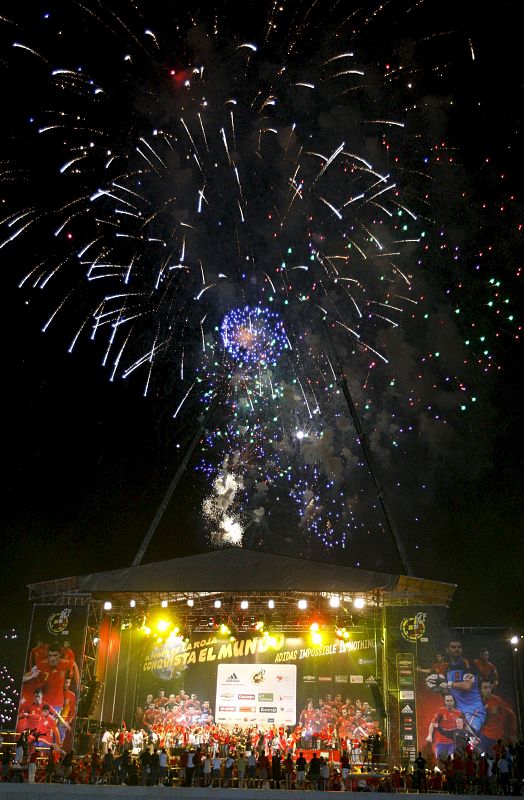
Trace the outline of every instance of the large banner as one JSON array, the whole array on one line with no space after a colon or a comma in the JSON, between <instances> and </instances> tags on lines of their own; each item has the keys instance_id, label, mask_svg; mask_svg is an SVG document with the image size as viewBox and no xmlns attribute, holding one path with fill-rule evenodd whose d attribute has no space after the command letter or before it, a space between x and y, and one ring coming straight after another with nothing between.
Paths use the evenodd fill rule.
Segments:
<instances>
[{"instance_id":1,"label":"large banner","mask_svg":"<svg viewBox=\"0 0 524 800\"><path fill-rule=\"evenodd\" d=\"M80 665L83 653L88 611L87 606L34 606L27 659L22 682L16 730L20 733L25 732L29 743L66 752L72 749L80 683Z\"/></svg>"},{"instance_id":2,"label":"large banner","mask_svg":"<svg viewBox=\"0 0 524 800\"><path fill-rule=\"evenodd\" d=\"M468 746L488 753L498 739L515 741L519 736L517 721L512 649L502 629L464 629L448 628L446 624L446 609L430 607L422 609L392 608L387 611L387 644L389 708L391 719L395 721L395 731L391 730L392 740L398 732L398 755L401 760L413 762L419 749L431 763L447 758L457 750L465 751Z\"/></svg>"},{"instance_id":3,"label":"large banner","mask_svg":"<svg viewBox=\"0 0 524 800\"><path fill-rule=\"evenodd\" d=\"M338 639L333 632L323 634L323 644L312 645L306 636L291 637L280 634L272 637L244 636L232 641L217 636L183 641L174 639L148 644L143 652L135 726L159 725L189 728L202 725L277 727L297 728L302 740L365 738L382 728L384 709L382 703L377 703L377 652L374 634L354 633L351 640Z\"/></svg>"}]
</instances>

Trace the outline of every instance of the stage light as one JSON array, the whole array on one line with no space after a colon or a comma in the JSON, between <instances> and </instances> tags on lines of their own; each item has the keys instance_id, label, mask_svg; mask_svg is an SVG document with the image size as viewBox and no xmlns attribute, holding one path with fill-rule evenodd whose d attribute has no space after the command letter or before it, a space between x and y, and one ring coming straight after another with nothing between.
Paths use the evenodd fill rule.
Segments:
<instances>
[{"instance_id":1,"label":"stage light","mask_svg":"<svg viewBox=\"0 0 524 800\"><path fill-rule=\"evenodd\" d=\"M353 604L356 609L363 609L365 606L365 602L364 598L358 597L354 599Z\"/></svg>"},{"instance_id":2,"label":"stage light","mask_svg":"<svg viewBox=\"0 0 524 800\"><path fill-rule=\"evenodd\" d=\"M111 601L105 601L103 605L104 610L106 610L107 611L112 609L112 605Z\"/></svg>"},{"instance_id":3,"label":"stage light","mask_svg":"<svg viewBox=\"0 0 524 800\"><path fill-rule=\"evenodd\" d=\"M175 628L169 635L166 640L166 644L170 647L174 647L180 645L183 641L183 637L179 633L179 629Z\"/></svg>"},{"instance_id":4,"label":"stage light","mask_svg":"<svg viewBox=\"0 0 524 800\"><path fill-rule=\"evenodd\" d=\"M228 635L231 632L227 624L223 623L220 626L219 630L220 634L224 635Z\"/></svg>"},{"instance_id":5,"label":"stage light","mask_svg":"<svg viewBox=\"0 0 524 800\"><path fill-rule=\"evenodd\" d=\"M307 601L304 599L300 599L297 604L299 609L301 610L305 610L307 607Z\"/></svg>"},{"instance_id":6,"label":"stage light","mask_svg":"<svg viewBox=\"0 0 524 800\"><path fill-rule=\"evenodd\" d=\"M275 605L275 603L273 599L269 599L271 600L268 600L268 608L270 609L274 609Z\"/></svg>"},{"instance_id":7,"label":"stage light","mask_svg":"<svg viewBox=\"0 0 524 800\"><path fill-rule=\"evenodd\" d=\"M262 630L264 627L264 623L261 619L254 624L255 631L256 630Z\"/></svg>"},{"instance_id":8,"label":"stage light","mask_svg":"<svg viewBox=\"0 0 524 800\"><path fill-rule=\"evenodd\" d=\"M129 604L131 608L135 608L136 606L136 600L132 599Z\"/></svg>"},{"instance_id":9,"label":"stage light","mask_svg":"<svg viewBox=\"0 0 524 800\"><path fill-rule=\"evenodd\" d=\"M146 635L150 635L151 633L151 628L148 626L144 624L141 629L144 634Z\"/></svg>"},{"instance_id":10,"label":"stage light","mask_svg":"<svg viewBox=\"0 0 524 800\"><path fill-rule=\"evenodd\" d=\"M513 635L510 640L510 643L513 645L517 645L519 642L519 638L517 635Z\"/></svg>"},{"instance_id":11,"label":"stage light","mask_svg":"<svg viewBox=\"0 0 524 800\"><path fill-rule=\"evenodd\" d=\"M240 604L241 609L243 610L247 610L249 606L249 604L247 600L242 600Z\"/></svg>"},{"instance_id":12,"label":"stage light","mask_svg":"<svg viewBox=\"0 0 524 800\"><path fill-rule=\"evenodd\" d=\"M93 645L95 645L96 646L99 642L99 637L94 637L93 640Z\"/></svg>"},{"instance_id":13,"label":"stage light","mask_svg":"<svg viewBox=\"0 0 524 800\"><path fill-rule=\"evenodd\" d=\"M163 608L167 608L168 604L168 601L166 600L162 600L161 603L161 607Z\"/></svg>"},{"instance_id":14,"label":"stage light","mask_svg":"<svg viewBox=\"0 0 524 800\"><path fill-rule=\"evenodd\" d=\"M340 600L339 596L334 595L329 598L329 606L332 608L338 608L340 605Z\"/></svg>"},{"instance_id":15,"label":"stage light","mask_svg":"<svg viewBox=\"0 0 524 800\"><path fill-rule=\"evenodd\" d=\"M322 643L322 635L319 631L314 631L311 635L312 644L319 645Z\"/></svg>"},{"instance_id":16,"label":"stage light","mask_svg":"<svg viewBox=\"0 0 524 800\"><path fill-rule=\"evenodd\" d=\"M166 631L169 627L171 623L167 620L163 619L159 619L156 624L156 627L158 631L162 633Z\"/></svg>"},{"instance_id":17,"label":"stage light","mask_svg":"<svg viewBox=\"0 0 524 800\"><path fill-rule=\"evenodd\" d=\"M187 601L187 604L189 607L193 607L194 605L194 600L193 598L189 598Z\"/></svg>"},{"instance_id":18,"label":"stage light","mask_svg":"<svg viewBox=\"0 0 524 800\"><path fill-rule=\"evenodd\" d=\"M318 631L319 627L319 626L318 622L312 622L310 625L310 630L311 632L315 632Z\"/></svg>"},{"instance_id":19,"label":"stage light","mask_svg":"<svg viewBox=\"0 0 524 800\"><path fill-rule=\"evenodd\" d=\"M214 603L214 607L217 609L221 608L221 604L222 605L220 600L215 600Z\"/></svg>"}]
</instances>

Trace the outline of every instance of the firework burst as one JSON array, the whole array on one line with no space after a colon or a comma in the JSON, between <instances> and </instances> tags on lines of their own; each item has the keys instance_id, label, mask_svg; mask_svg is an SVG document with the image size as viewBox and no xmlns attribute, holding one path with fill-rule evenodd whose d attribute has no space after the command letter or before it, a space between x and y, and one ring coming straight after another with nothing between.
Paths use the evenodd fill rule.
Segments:
<instances>
[{"instance_id":1,"label":"firework burst","mask_svg":"<svg viewBox=\"0 0 524 800\"><path fill-rule=\"evenodd\" d=\"M43 328L71 326L71 351L87 337L98 343L109 378L140 379L144 392L168 395L175 419L182 424L199 408L208 407L220 386L226 399L203 441L199 468L211 486L203 511L215 526L215 540L241 544L246 526L259 527L289 497L296 508L299 535L332 547L347 546L359 523L354 510L361 487L359 452L337 383L333 351L347 373L362 413L372 425L377 453L403 429L386 404L367 397L370 374L383 370L383 385L391 385L397 328L419 303L416 255L426 237L431 177L420 156L428 144L421 133L419 108L407 101L405 73L375 60L367 67L349 18L340 18L317 47L312 41L318 20L311 7L302 15L298 6L269 4L256 42L216 23L190 25L184 35L169 3L150 10L157 25L149 25L136 4L57 3L53 11L22 26L15 11L4 23L12 50L7 67L31 79L32 90L15 127L21 138L4 177L10 211L3 221L2 249L30 246L35 258L19 284L31 296L44 289L55 302ZM418 403L412 388L403 394L406 409ZM23 204L16 199L21 180L27 187ZM363 16L361 28L366 31L371 19Z\"/></svg>"}]
</instances>

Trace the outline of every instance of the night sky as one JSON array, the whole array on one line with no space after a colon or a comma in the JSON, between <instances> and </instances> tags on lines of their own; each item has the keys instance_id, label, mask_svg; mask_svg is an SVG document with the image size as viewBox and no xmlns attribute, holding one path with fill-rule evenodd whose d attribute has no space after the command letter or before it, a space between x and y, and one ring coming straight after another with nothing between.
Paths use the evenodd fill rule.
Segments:
<instances>
[{"instance_id":1,"label":"night sky","mask_svg":"<svg viewBox=\"0 0 524 800\"><path fill-rule=\"evenodd\" d=\"M386 491L388 505L416 575L459 584L450 619L454 624L523 627L524 620L522 464L521 347L518 330L522 319L522 137L522 78L517 38L516 2L497 3L496 14L478 9L476 17L459 16L453 4L428 3L422 29L403 3L391 33L386 23L373 34L364 26L372 66L420 60L420 95L434 103L426 139L442 147L442 169L432 184L433 246L425 257L421 283L431 317L425 328L425 307L402 323L399 344L387 339L398 383L403 386L426 360L442 350L442 373L462 375L468 386L464 412L439 388L431 396L431 376L424 378L432 414L446 420L445 426L419 425L417 436L406 437L398 449L372 448L377 473ZM182 418L172 421L180 396L168 362L160 369L161 382L145 397L139 379L108 381L108 369L101 367L101 350L86 337L68 354L75 309L42 334L43 325L69 288L65 279L43 292L17 288L21 277L54 246L52 238L35 240L31 230L0 250L3 278L3 363L4 449L2 626L28 623L27 583L130 565L194 432L199 405L189 405ZM28 116L57 105L13 49L12 42L39 43L48 55L53 50L42 33L40 11L50 11L49 30L58 18L66 36L72 21L59 3L34 4L28 19L16 26L16 3L2 24L2 68L8 76L13 128L2 130L2 217L33 204L45 208L60 199L60 191L34 164L46 158L46 141L28 154L24 130ZM260 536L250 525L248 545L396 573L401 569L388 532L377 532L378 511L373 508L373 487L363 467L359 468L359 514L366 521L344 548L325 549L318 541L309 541L285 504L276 503ZM200 508L210 485L196 469L194 455L146 553L146 562L202 552L211 546ZM363 382L378 408L392 410L381 376L357 371L349 375L362 414ZM91 62L103 76L113 63L102 46ZM161 93L169 80L167 59L158 58L158 88ZM473 344L463 369L464 343L481 332L486 341ZM437 34L426 48L411 48L411 39L425 38L430 30ZM371 437L381 415L362 419ZM209 19L209 10L194 8L194 18ZM228 25L249 31L245 19ZM183 29L190 23L184 18L174 17ZM122 90L122 105L130 93L129 85ZM2 225L2 242L12 233ZM118 132L119 118L107 125ZM432 72L431 63L446 64ZM443 162L452 154L453 168ZM123 121L120 146L125 147Z\"/></svg>"}]
</instances>

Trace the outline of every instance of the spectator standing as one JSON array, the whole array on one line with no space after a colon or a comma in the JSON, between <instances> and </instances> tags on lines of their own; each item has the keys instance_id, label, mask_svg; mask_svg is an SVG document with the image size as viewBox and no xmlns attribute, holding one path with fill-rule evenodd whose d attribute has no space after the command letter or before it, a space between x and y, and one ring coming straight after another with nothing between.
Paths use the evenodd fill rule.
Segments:
<instances>
[{"instance_id":1,"label":"spectator standing","mask_svg":"<svg viewBox=\"0 0 524 800\"><path fill-rule=\"evenodd\" d=\"M237 760L237 770L238 784L238 788L244 788L245 784L245 776L247 764L245 753L242 752L239 756Z\"/></svg>"},{"instance_id":2,"label":"spectator standing","mask_svg":"<svg viewBox=\"0 0 524 800\"><path fill-rule=\"evenodd\" d=\"M160 782L164 785L167 777L167 768L168 758L166 749L162 747L162 749L158 755L159 763L159 772Z\"/></svg>"},{"instance_id":3,"label":"spectator standing","mask_svg":"<svg viewBox=\"0 0 524 800\"><path fill-rule=\"evenodd\" d=\"M224 766L224 776L223 787L232 787L232 782L233 770L235 763L235 759L231 753L226 756Z\"/></svg>"},{"instance_id":4,"label":"spectator standing","mask_svg":"<svg viewBox=\"0 0 524 800\"><path fill-rule=\"evenodd\" d=\"M218 754L213 757L212 763L212 778L211 785L214 786L220 787L220 776L222 764L222 758Z\"/></svg>"},{"instance_id":5,"label":"spectator standing","mask_svg":"<svg viewBox=\"0 0 524 800\"><path fill-rule=\"evenodd\" d=\"M247 760L247 766L248 786L253 789L255 782L256 771L257 765L257 760L255 755L252 750Z\"/></svg>"},{"instance_id":6,"label":"spectator standing","mask_svg":"<svg viewBox=\"0 0 524 800\"><path fill-rule=\"evenodd\" d=\"M505 751L499 759L497 765L497 770L498 784L502 794L506 796L509 794L510 774L510 763Z\"/></svg>"},{"instance_id":7,"label":"spectator standing","mask_svg":"<svg viewBox=\"0 0 524 800\"><path fill-rule=\"evenodd\" d=\"M317 790L319 782L320 777L320 773L321 763L315 751L309 763L308 775L311 787L313 790Z\"/></svg>"},{"instance_id":8,"label":"spectator standing","mask_svg":"<svg viewBox=\"0 0 524 800\"><path fill-rule=\"evenodd\" d=\"M299 789L303 789L305 785L305 780L307 763L302 751L296 761L296 787Z\"/></svg>"},{"instance_id":9,"label":"spectator standing","mask_svg":"<svg viewBox=\"0 0 524 800\"><path fill-rule=\"evenodd\" d=\"M277 789L281 789L282 773L282 759L280 751L276 750L272 757L271 766L272 774L273 788Z\"/></svg>"},{"instance_id":10,"label":"spectator standing","mask_svg":"<svg viewBox=\"0 0 524 800\"><path fill-rule=\"evenodd\" d=\"M203 781L204 787L208 787L211 782L211 774L212 764L211 759L207 753L203 760Z\"/></svg>"},{"instance_id":11,"label":"spectator standing","mask_svg":"<svg viewBox=\"0 0 524 800\"><path fill-rule=\"evenodd\" d=\"M319 789L324 791L328 789L329 785L330 773L330 765L328 760L324 758L321 758Z\"/></svg>"},{"instance_id":12,"label":"spectator standing","mask_svg":"<svg viewBox=\"0 0 524 800\"><path fill-rule=\"evenodd\" d=\"M294 765L292 755L289 751L284 762L285 788L287 790L291 790L292 786L294 769Z\"/></svg>"}]
</instances>

